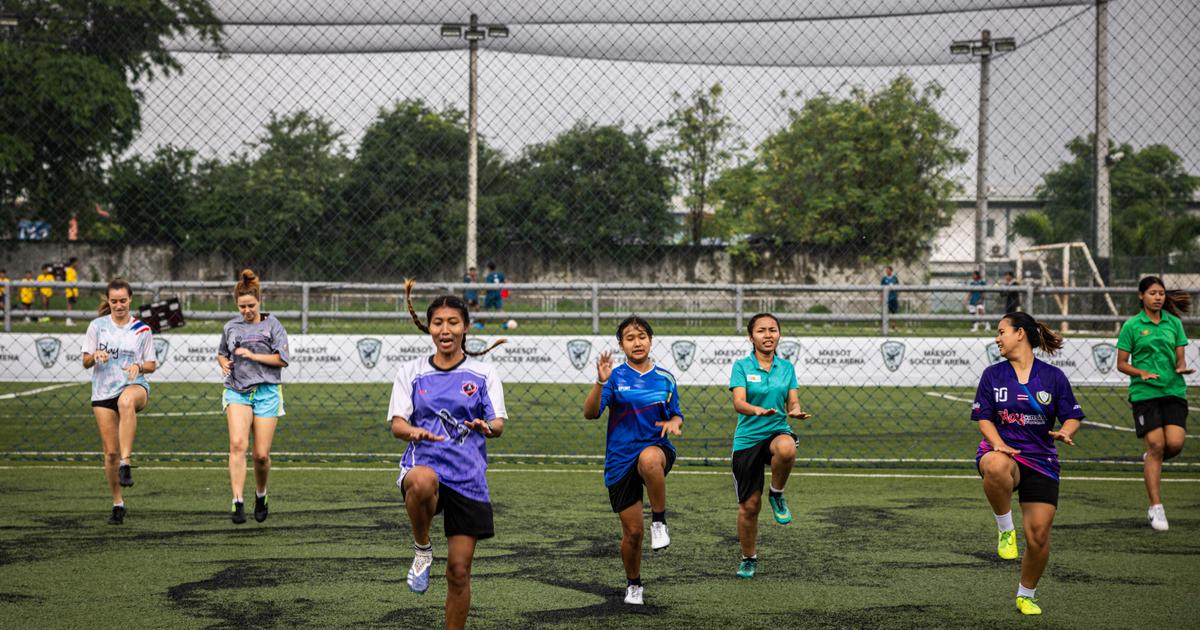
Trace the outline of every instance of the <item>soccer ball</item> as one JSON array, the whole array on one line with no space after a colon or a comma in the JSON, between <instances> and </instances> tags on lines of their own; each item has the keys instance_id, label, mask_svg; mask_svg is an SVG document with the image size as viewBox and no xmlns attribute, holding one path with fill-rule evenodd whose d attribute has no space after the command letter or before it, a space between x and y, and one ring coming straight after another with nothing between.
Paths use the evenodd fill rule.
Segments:
<instances>
[{"instance_id":1,"label":"soccer ball","mask_svg":"<svg viewBox=\"0 0 1200 630\"><path fill-rule=\"evenodd\" d=\"M502 328L507 330L508 329L515 329L518 327L518 323L515 319L511 319L502 324Z\"/></svg>"}]
</instances>

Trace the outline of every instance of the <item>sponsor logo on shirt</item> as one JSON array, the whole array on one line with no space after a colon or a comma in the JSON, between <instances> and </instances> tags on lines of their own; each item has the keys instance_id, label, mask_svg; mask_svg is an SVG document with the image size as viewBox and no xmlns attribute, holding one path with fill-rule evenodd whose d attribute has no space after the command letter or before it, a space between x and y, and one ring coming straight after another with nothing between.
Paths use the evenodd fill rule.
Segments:
<instances>
[{"instance_id":1,"label":"sponsor logo on shirt","mask_svg":"<svg viewBox=\"0 0 1200 630\"><path fill-rule=\"evenodd\" d=\"M568 357L572 366L579 370L583 370L587 364L592 347L591 341L582 339L575 339L567 342L566 346Z\"/></svg>"},{"instance_id":2,"label":"sponsor logo on shirt","mask_svg":"<svg viewBox=\"0 0 1200 630\"><path fill-rule=\"evenodd\" d=\"M159 337L155 337L153 340L153 345L156 356L156 364L160 367L165 364L168 358L170 344L166 339Z\"/></svg>"},{"instance_id":3,"label":"sponsor logo on shirt","mask_svg":"<svg viewBox=\"0 0 1200 630\"><path fill-rule=\"evenodd\" d=\"M1046 425L1046 417L1041 414L1027 414L1001 409L997 414L1001 423L1006 424L1015 424L1023 426L1034 425Z\"/></svg>"},{"instance_id":4,"label":"sponsor logo on shirt","mask_svg":"<svg viewBox=\"0 0 1200 630\"><path fill-rule=\"evenodd\" d=\"M1116 350L1115 346L1109 343L1102 343L1093 345L1092 350L1092 355L1093 361L1097 368L1102 374L1106 374L1111 371L1115 364Z\"/></svg>"},{"instance_id":5,"label":"sponsor logo on shirt","mask_svg":"<svg viewBox=\"0 0 1200 630\"><path fill-rule=\"evenodd\" d=\"M902 365L906 347L903 342L895 341L888 341L881 344L880 348L883 360L886 368L891 371L897 371Z\"/></svg>"},{"instance_id":6,"label":"sponsor logo on shirt","mask_svg":"<svg viewBox=\"0 0 1200 630\"><path fill-rule=\"evenodd\" d=\"M972 405L972 409L973 411L977 411L981 410L981 403L975 401Z\"/></svg>"},{"instance_id":7,"label":"sponsor logo on shirt","mask_svg":"<svg viewBox=\"0 0 1200 630\"><path fill-rule=\"evenodd\" d=\"M374 368L378 363L383 345L381 339L371 338L363 338L357 341L357 345L358 355L363 366L369 369Z\"/></svg>"},{"instance_id":8,"label":"sponsor logo on shirt","mask_svg":"<svg viewBox=\"0 0 1200 630\"><path fill-rule=\"evenodd\" d=\"M48 369L54 366L60 353L61 346L61 342L58 338L50 337L43 337L35 340L35 346L38 358L44 368Z\"/></svg>"},{"instance_id":9,"label":"sponsor logo on shirt","mask_svg":"<svg viewBox=\"0 0 1200 630\"><path fill-rule=\"evenodd\" d=\"M1143 336L1147 336L1151 333L1149 329L1142 329L1139 333Z\"/></svg>"},{"instance_id":10,"label":"sponsor logo on shirt","mask_svg":"<svg viewBox=\"0 0 1200 630\"><path fill-rule=\"evenodd\" d=\"M695 356L696 344L691 341L681 340L673 343L671 347L673 356L676 364L682 371L687 371L691 365Z\"/></svg>"},{"instance_id":11,"label":"sponsor logo on shirt","mask_svg":"<svg viewBox=\"0 0 1200 630\"><path fill-rule=\"evenodd\" d=\"M478 391L478 387L475 383L470 381L467 381L462 383L461 389L464 395L469 397L474 395Z\"/></svg>"},{"instance_id":12,"label":"sponsor logo on shirt","mask_svg":"<svg viewBox=\"0 0 1200 630\"><path fill-rule=\"evenodd\" d=\"M755 374L751 374L746 377L748 382L761 383L762 379L760 375Z\"/></svg>"}]
</instances>

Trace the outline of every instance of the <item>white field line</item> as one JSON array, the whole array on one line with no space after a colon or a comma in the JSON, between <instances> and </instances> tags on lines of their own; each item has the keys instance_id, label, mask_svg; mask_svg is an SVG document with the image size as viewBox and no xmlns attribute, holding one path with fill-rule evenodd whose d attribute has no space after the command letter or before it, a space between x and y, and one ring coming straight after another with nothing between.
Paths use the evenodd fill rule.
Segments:
<instances>
[{"instance_id":1,"label":"white field line","mask_svg":"<svg viewBox=\"0 0 1200 630\"><path fill-rule=\"evenodd\" d=\"M1084 424L1090 425L1113 430L1128 432L1137 432L1132 428L1119 426L1085 419ZM958 402L974 402L971 400L962 398L936 392L926 392L926 395L941 398ZM1187 434L1187 437L1196 438L1200 436L1195 434ZM1200 411L1200 409L1189 407L1192 411Z\"/></svg>"},{"instance_id":2,"label":"white field line","mask_svg":"<svg viewBox=\"0 0 1200 630\"><path fill-rule=\"evenodd\" d=\"M23 391L0 395L0 400L5 400L14 399L20 397L34 395L59 389L80 385L80 383L67 383L63 384L59 384Z\"/></svg>"}]
</instances>

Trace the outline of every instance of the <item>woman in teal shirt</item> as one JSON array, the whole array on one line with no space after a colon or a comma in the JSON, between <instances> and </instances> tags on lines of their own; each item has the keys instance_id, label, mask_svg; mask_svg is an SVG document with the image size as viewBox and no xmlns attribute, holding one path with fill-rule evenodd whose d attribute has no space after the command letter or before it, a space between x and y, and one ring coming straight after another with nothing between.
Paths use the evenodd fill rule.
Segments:
<instances>
[{"instance_id":1,"label":"woman in teal shirt","mask_svg":"<svg viewBox=\"0 0 1200 630\"><path fill-rule=\"evenodd\" d=\"M1130 376L1129 399L1132 405L1136 435L1145 441L1144 478L1150 505L1147 514L1151 528L1161 531L1169 529L1161 499L1160 482L1163 462L1179 454L1183 448L1188 410L1184 375L1194 373L1193 369L1187 368L1185 351L1188 343L1180 318L1190 307L1190 297L1182 291L1166 291L1164 282L1156 276L1147 276L1140 281L1138 294L1143 310L1122 325L1117 344L1118 353L1117 366L1119 371Z\"/></svg>"},{"instance_id":2,"label":"woman in teal shirt","mask_svg":"<svg viewBox=\"0 0 1200 630\"><path fill-rule=\"evenodd\" d=\"M800 408L798 393L798 384L793 367L789 361L779 358L776 353L781 334L778 320L772 314L760 313L749 319L748 331L754 350L750 355L733 364L730 382L734 409L739 415L734 437L732 466L739 507L737 526L742 556L738 571L739 577L752 578L757 570L756 542L758 518L764 481L764 466L769 465L771 469L769 500L775 520L781 524L788 524L793 519L782 492L795 462L797 437L788 424L788 418L804 419L810 416Z\"/></svg>"}]
</instances>

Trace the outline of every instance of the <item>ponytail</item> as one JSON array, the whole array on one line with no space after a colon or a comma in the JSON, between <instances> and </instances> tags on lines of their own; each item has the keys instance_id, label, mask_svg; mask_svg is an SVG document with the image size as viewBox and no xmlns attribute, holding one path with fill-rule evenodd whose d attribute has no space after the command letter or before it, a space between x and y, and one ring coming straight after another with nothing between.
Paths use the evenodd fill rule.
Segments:
<instances>
[{"instance_id":1,"label":"ponytail","mask_svg":"<svg viewBox=\"0 0 1200 630\"><path fill-rule=\"evenodd\" d=\"M1043 323L1036 320L1028 314L1023 312L1007 313L1002 319L1008 320L1014 328L1024 330L1028 341L1033 349L1037 349L1048 355L1055 355L1063 346L1063 338Z\"/></svg>"},{"instance_id":2,"label":"ponytail","mask_svg":"<svg viewBox=\"0 0 1200 630\"><path fill-rule=\"evenodd\" d=\"M469 330L470 320L468 308L461 298L455 296L445 295L434 299L427 308L426 321L431 320L435 309L447 307L458 311L465 325ZM413 306L412 297L412 292L415 285L415 280L405 278L405 299L409 314L416 327L424 333L429 334L430 330L427 324L423 322ZM506 343L508 339L499 339L483 350L478 352L469 351L466 347L466 335L464 331L461 349L467 356L476 357L485 355L500 345Z\"/></svg>"},{"instance_id":3,"label":"ponytail","mask_svg":"<svg viewBox=\"0 0 1200 630\"><path fill-rule=\"evenodd\" d=\"M1175 316L1180 317L1189 312L1191 305L1191 298L1187 292L1180 290L1166 290L1164 281L1159 276L1146 276L1141 279L1138 286L1139 301L1142 295L1156 285L1164 288L1165 296L1163 309ZM1143 310L1145 307L1143 301L1142 303Z\"/></svg>"},{"instance_id":4,"label":"ponytail","mask_svg":"<svg viewBox=\"0 0 1200 630\"><path fill-rule=\"evenodd\" d=\"M241 272L239 281L236 283L234 291L235 299L244 295L252 295L257 301L261 301L261 288L258 276L251 269L247 268Z\"/></svg>"},{"instance_id":5,"label":"ponytail","mask_svg":"<svg viewBox=\"0 0 1200 630\"><path fill-rule=\"evenodd\" d=\"M127 281L119 277L115 277L107 285L103 299L101 299L97 312L99 316L103 316L111 314L111 308L108 301L109 296L113 290L125 290L132 299L132 287Z\"/></svg>"}]
</instances>

